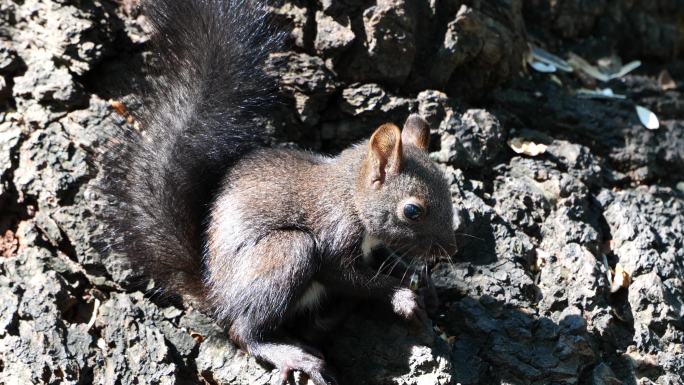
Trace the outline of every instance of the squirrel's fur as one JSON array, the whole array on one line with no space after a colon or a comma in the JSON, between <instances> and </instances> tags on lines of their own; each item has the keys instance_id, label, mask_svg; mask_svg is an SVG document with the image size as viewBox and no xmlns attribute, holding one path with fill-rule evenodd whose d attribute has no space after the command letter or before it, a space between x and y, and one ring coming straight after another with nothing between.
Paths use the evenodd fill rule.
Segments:
<instances>
[{"instance_id":1,"label":"squirrel's fur","mask_svg":"<svg viewBox=\"0 0 684 385\"><path fill-rule=\"evenodd\" d=\"M274 27L263 7L258 2L239 0L204 0L198 1L150 0L142 4L153 30L152 42L159 67L154 69L160 74L150 90L152 104L146 107L140 117L144 132L129 130L112 158L106 189L121 205L108 216L118 233L115 246L156 280L160 287L169 292L202 295L201 256L204 242L202 233L211 199L224 173L231 165L266 139L264 130L253 122L255 118L267 113L274 103L275 82L262 71L268 54L280 48L283 40L283 33Z\"/></svg>"},{"instance_id":2,"label":"squirrel's fur","mask_svg":"<svg viewBox=\"0 0 684 385\"><path fill-rule=\"evenodd\" d=\"M283 37L270 21L260 1L237 0L149 0L144 7L154 29L154 44L163 75L154 83L151 100L141 117L143 132L131 131L121 140L123 149L111 166L104 190L116 203L105 217L119 240L115 244L163 288L177 294L194 296L227 330L232 340L257 358L279 367L286 375L293 370L303 371L318 385L336 383L321 356L305 340L336 316L324 319L326 305L343 298L375 299L390 305L394 312L407 319L426 320L419 296L406 287L406 281L390 275L398 262L393 260L387 275L369 265L369 250L382 244L409 256L425 256L453 252L452 209L448 185L428 155L429 126L418 115L409 116L402 131L392 123L378 127L370 138L332 158L292 149L274 149L263 146L266 132L254 119L266 116L273 107L274 83L262 70L268 54L279 48Z\"/></svg>"}]
</instances>

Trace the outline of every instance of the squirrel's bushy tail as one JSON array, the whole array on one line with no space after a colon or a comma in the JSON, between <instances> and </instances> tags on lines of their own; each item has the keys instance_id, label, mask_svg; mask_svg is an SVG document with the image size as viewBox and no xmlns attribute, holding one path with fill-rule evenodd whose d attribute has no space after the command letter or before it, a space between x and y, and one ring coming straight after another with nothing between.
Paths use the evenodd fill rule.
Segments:
<instances>
[{"instance_id":1,"label":"squirrel's bushy tail","mask_svg":"<svg viewBox=\"0 0 684 385\"><path fill-rule=\"evenodd\" d=\"M122 151L114 151L116 159L107 166L104 186L105 192L116 204L105 216L116 237L114 248L126 253L135 265L141 266L161 287L180 294L201 294L203 233L204 221L213 192L218 186L221 177L235 161L263 142L266 129L254 124L254 119L265 114L273 107L275 84L262 70L268 54L279 48L283 35L270 21L262 3L254 0L147 0L142 6L154 29L152 40L160 70L160 77L154 81L147 99L151 100L140 117L143 132L131 131L124 134Z\"/></svg>"}]
</instances>

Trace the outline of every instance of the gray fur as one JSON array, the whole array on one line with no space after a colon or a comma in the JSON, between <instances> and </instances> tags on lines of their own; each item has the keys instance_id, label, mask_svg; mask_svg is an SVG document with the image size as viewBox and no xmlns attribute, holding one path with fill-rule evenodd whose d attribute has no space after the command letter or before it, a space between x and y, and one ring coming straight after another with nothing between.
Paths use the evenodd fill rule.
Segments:
<instances>
[{"instance_id":1,"label":"gray fur","mask_svg":"<svg viewBox=\"0 0 684 385\"><path fill-rule=\"evenodd\" d=\"M266 130L252 123L273 106L273 82L261 71L265 58L279 47L282 34L273 27L260 1L223 0L148 0L144 5L155 32L154 40L164 76L152 88L152 102L141 117L145 134L131 131L119 138L123 148L115 149L104 191L119 204L104 217L119 241L116 245L168 292L194 297L227 329L233 341L258 358L285 371L302 370L318 385L336 382L317 351L302 341L341 320L344 315L330 310L325 303L373 298L383 301L403 317L425 320L420 298L395 276L380 274L367 263L362 245L364 237L371 237L416 258L453 249L452 215L449 191L439 170L430 162L427 152L428 125L416 115L408 119L403 140L397 126L383 124L370 139L332 158L301 151L262 148ZM406 199L419 199L426 207L426 217L410 223L401 218L401 206Z\"/></svg>"},{"instance_id":2,"label":"gray fur","mask_svg":"<svg viewBox=\"0 0 684 385\"><path fill-rule=\"evenodd\" d=\"M421 317L420 300L395 277L379 274L364 263L363 237L376 238L393 248L406 250L410 256L423 257L453 250L452 211L448 187L439 169L430 161L427 152L408 143L402 146L399 173L387 175L380 188L371 186L367 177L370 143L365 141L331 158L297 150L261 149L246 156L229 171L212 209L206 251L206 282L211 305L217 318L230 326L231 336L249 351L270 362L278 362L279 358L270 356L272 352L283 351L284 347L263 349L264 344L271 345L282 338L282 325L299 316L301 301L314 282L325 287L326 299L337 297L373 298L385 301L399 314L407 318ZM426 216L416 224L401 218L401 202L416 197L426 204ZM312 361L315 357L303 356L304 361Z\"/></svg>"}]
</instances>

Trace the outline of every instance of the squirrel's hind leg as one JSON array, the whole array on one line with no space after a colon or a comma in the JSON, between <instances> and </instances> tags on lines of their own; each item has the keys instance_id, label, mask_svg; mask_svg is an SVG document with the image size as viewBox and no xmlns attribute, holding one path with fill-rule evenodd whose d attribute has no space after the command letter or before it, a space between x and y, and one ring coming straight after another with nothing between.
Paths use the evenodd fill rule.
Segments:
<instances>
[{"instance_id":1,"label":"squirrel's hind leg","mask_svg":"<svg viewBox=\"0 0 684 385\"><path fill-rule=\"evenodd\" d=\"M242 269L230 287L213 286L215 304L226 309L231 315L229 333L232 340L257 359L273 365L283 373L285 380L289 377L292 370L302 371L317 385L334 385L336 382L320 353L316 350L283 334L286 320L296 315L297 307L311 285L314 274L317 270L317 259L315 242L310 234L296 230L278 230L266 234L247 250L243 250L241 254Z\"/></svg>"},{"instance_id":2,"label":"squirrel's hind leg","mask_svg":"<svg viewBox=\"0 0 684 385\"><path fill-rule=\"evenodd\" d=\"M251 354L257 358L273 365L280 370L283 375L283 379L288 379L291 372L295 370L299 371L312 380L315 385L336 385L337 383L330 368L326 364L323 358L309 352L308 347L299 343L285 339L281 340L275 339L269 342L264 341L258 342L252 341L248 348Z\"/></svg>"},{"instance_id":3,"label":"squirrel's hind leg","mask_svg":"<svg viewBox=\"0 0 684 385\"><path fill-rule=\"evenodd\" d=\"M281 372L283 383L287 383L292 377L292 372L296 370L301 372L313 381L317 385L333 385L337 384L332 372L326 364L321 353L316 349L292 339L275 335L267 337L260 333L256 333L252 328L246 325L244 319L238 319L231 325L230 332L231 338L250 354L259 360L275 366Z\"/></svg>"}]
</instances>

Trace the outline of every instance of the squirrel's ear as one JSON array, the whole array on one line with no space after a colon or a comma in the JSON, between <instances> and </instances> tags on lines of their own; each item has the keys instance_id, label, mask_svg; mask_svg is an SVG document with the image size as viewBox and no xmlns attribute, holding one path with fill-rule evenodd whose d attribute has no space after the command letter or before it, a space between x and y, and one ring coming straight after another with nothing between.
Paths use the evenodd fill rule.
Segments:
<instances>
[{"instance_id":1,"label":"squirrel's ear","mask_svg":"<svg viewBox=\"0 0 684 385\"><path fill-rule=\"evenodd\" d=\"M380 126L372 135L369 142L369 150L367 158L367 171L372 188L379 188L385 181L387 175L395 175L399 173L401 165L402 149L400 129L396 125L387 123Z\"/></svg>"},{"instance_id":2,"label":"squirrel's ear","mask_svg":"<svg viewBox=\"0 0 684 385\"><path fill-rule=\"evenodd\" d=\"M405 144L410 144L422 150L427 152L429 147L430 130L429 125L423 118L416 114L411 114L407 119L404 125L401 136L402 142Z\"/></svg>"}]
</instances>

